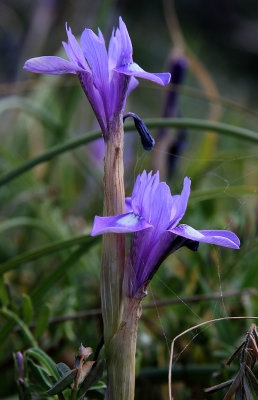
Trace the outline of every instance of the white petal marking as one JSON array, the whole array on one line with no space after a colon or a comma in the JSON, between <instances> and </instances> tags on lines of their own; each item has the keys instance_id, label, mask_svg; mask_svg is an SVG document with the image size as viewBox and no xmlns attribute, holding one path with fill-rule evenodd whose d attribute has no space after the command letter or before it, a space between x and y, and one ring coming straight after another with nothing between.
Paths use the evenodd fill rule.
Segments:
<instances>
[{"instance_id":1,"label":"white petal marking","mask_svg":"<svg viewBox=\"0 0 258 400\"><path fill-rule=\"evenodd\" d=\"M134 226L138 222L140 217L136 215L133 213L130 214L125 216L118 220L117 220L116 224L118 225L129 226Z\"/></svg>"}]
</instances>

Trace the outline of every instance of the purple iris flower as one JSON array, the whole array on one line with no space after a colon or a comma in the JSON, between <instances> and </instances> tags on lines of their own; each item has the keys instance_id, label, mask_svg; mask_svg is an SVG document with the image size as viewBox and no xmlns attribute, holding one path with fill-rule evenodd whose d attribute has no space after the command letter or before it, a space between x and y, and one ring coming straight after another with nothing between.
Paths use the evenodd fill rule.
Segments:
<instances>
[{"instance_id":1,"label":"purple iris flower","mask_svg":"<svg viewBox=\"0 0 258 400\"><path fill-rule=\"evenodd\" d=\"M172 196L170 189L166 183L159 181L159 172L153 175L151 171L148 175L145 170L141 175L138 175L131 198L126 198L126 213L121 215L106 217L102 217L96 216L91 234L93 236L108 233L132 233L130 251L127 260L127 279L126 286L127 294L132 297L142 296L147 285L160 265L168 255L184 245L193 250L197 250L199 242L203 242L232 248L239 249L240 242L237 236L232 232L225 230L196 230L188 225L184 224L177 225L185 214L190 193L191 178L185 177L183 188L181 194Z\"/></svg>"},{"instance_id":2,"label":"purple iris flower","mask_svg":"<svg viewBox=\"0 0 258 400\"><path fill-rule=\"evenodd\" d=\"M121 17L119 19L119 28L113 30L107 52L104 38L99 28L97 36L91 29L84 29L80 41L81 47L78 43L70 28L66 28L68 39L68 43L63 42L63 46L70 61L54 56L48 56L33 58L26 61L24 69L35 73L58 74L72 73L77 75L84 91L94 111L104 135L107 136L114 117L124 112L126 99L130 92L139 84L135 77L147 79L162 85L166 85L170 79L170 73L149 73L145 71L137 64L133 62L132 53L132 44L126 26Z\"/></svg>"}]
</instances>

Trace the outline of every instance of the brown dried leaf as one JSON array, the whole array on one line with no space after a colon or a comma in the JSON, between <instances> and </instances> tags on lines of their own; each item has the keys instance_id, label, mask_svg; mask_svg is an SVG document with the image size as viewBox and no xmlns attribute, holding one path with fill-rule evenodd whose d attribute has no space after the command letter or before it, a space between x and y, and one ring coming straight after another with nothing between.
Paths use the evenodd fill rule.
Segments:
<instances>
[{"instance_id":1,"label":"brown dried leaf","mask_svg":"<svg viewBox=\"0 0 258 400\"><path fill-rule=\"evenodd\" d=\"M244 365L241 365L241 366L229 389L225 396L223 400L230 400L234 394L241 383L243 377L244 371Z\"/></svg>"},{"instance_id":2,"label":"brown dried leaf","mask_svg":"<svg viewBox=\"0 0 258 400\"><path fill-rule=\"evenodd\" d=\"M96 361L87 361L87 363L86 361L82 367L80 375L78 382L80 384L85 378L92 368L95 362Z\"/></svg>"},{"instance_id":3,"label":"brown dried leaf","mask_svg":"<svg viewBox=\"0 0 258 400\"><path fill-rule=\"evenodd\" d=\"M247 400L254 400L254 398L248 382L245 376L244 376L243 380L244 388L246 399Z\"/></svg>"},{"instance_id":4,"label":"brown dried leaf","mask_svg":"<svg viewBox=\"0 0 258 400\"><path fill-rule=\"evenodd\" d=\"M251 369L247 366L246 367L246 372L247 376L249 379L255 393L258 399L258 382L254 374Z\"/></svg>"},{"instance_id":5,"label":"brown dried leaf","mask_svg":"<svg viewBox=\"0 0 258 400\"><path fill-rule=\"evenodd\" d=\"M229 359L226 363L226 365L230 365L231 363L242 349L244 347L245 343L244 341L236 350Z\"/></svg>"},{"instance_id":6,"label":"brown dried leaf","mask_svg":"<svg viewBox=\"0 0 258 400\"><path fill-rule=\"evenodd\" d=\"M209 394L214 393L229 386L230 385L231 385L234 380L235 379L230 379L232 380L227 381L211 387L207 388L204 389L204 392Z\"/></svg>"},{"instance_id":7,"label":"brown dried leaf","mask_svg":"<svg viewBox=\"0 0 258 400\"><path fill-rule=\"evenodd\" d=\"M81 343L78 354L79 356L84 358L86 359L93 353L93 349L90 347L84 347Z\"/></svg>"},{"instance_id":8,"label":"brown dried leaf","mask_svg":"<svg viewBox=\"0 0 258 400\"><path fill-rule=\"evenodd\" d=\"M253 336L254 335L250 335L251 346L253 350L254 354L258 360L258 348L255 340Z\"/></svg>"}]
</instances>

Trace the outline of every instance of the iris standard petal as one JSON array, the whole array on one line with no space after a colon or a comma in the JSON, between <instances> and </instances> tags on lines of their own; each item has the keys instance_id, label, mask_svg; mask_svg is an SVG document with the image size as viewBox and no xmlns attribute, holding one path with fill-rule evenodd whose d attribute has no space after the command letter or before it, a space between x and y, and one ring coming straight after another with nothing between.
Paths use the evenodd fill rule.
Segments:
<instances>
[{"instance_id":1,"label":"iris standard petal","mask_svg":"<svg viewBox=\"0 0 258 400\"><path fill-rule=\"evenodd\" d=\"M130 37L125 24L120 15L119 20L119 29L121 36L121 49L120 60L122 64L132 63L132 54L133 50L132 49L132 45Z\"/></svg>"},{"instance_id":2,"label":"iris standard petal","mask_svg":"<svg viewBox=\"0 0 258 400\"><path fill-rule=\"evenodd\" d=\"M26 61L23 68L28 71L36 73L43 73L47 74L56 75L68 73L74 73L74 74L78 71L83 70L78 67L73 63L62 58L54 56L44 56L40 57L32 58Z\"/></svg>"},{"instance_id":3,"label":"iris standard petal","mask_svg":"<svg viewBox=\"0 0 258 400\"><path fill-rule=\"evenodd\" d=\"M108 52L109 71L116 67L117 64L119 47L118 43L117 38L114 33L114 27L112 33L109 43Z\"/></svg>"},{"instance_id":4,"label":"iris standard petal","mask_svg":"<svg viewBox=\"0 0 258 400\"><path fill-rule=\"evenodd\" d=\"M238 249L240 242L237 236L233 233L229 231L223 230L204 230L200 231L196 230L188 225L182 224L175 228L168 229L169 231L175 234L195 241L213 244L231 248Z\"/></svg>"},{"instance_id":5,"label":"iris standard petal","mask_svg":"<svg viewBox=\"0 0 258 400\"><path fill-rule=\"evenodd\" d=\"M124 233L135 232L143 230L153 226L147 222L146 222L144 218L131 212L125 214L109 217L103 217L95 216L94 222L91 234L91 236L96 236L101 234L110 233Z\"/></svg>"},{"instance_id":6,"label":"iris standard petal","mask_svg":"<svg viewBox=\"0 0 258 400\"><path fill-rule=\"evenodd\" d=\"M186 177L185 176L183 185L183 189L180 195L176 195L172 196L172 201L171 214L170 219L169 228L173 228L174 227L178 224L185 214L190 194L191 182L190 178Z\"/></svg>"},{"instance_id":7,"label":"iris standard petal","mask_svg":"<svg viewBox=\"0 0 258 400\"><path fill-rule=\"evenodd\" d=\"M70 60L86 71L90 72L90 69L86 61L81 48L74 35L73 35L70 27L68 28L66 22L66 29L68 40L68 44L64 42L62 42L63 45L68 57L70 58Z\"/></svg>"},{"instance_id":8,"label":"iris standard petal","mask_svg":"<svg viewBox=\"0 0 258 400\"><path fill-rule=\"evenodd\" d=\"M138 64L133 62L119 67L115 68L116 71L124 74L130 76L132 76L149 80L161 85L164 86L168 84L170 80L171 76L169 73L150 73L143 70Z\"/></svg>"},{"instance_id":9,"label":"iris standard petal","mask_svg":"<svg viewBox=\"0 0 258 400\"><path fill-rule=\"evenodd\" d=\"M104 39L103 40L102 34L98 36L90 29L85 29L81 36L81 46L83 53L89 64L92 70L95 85L101 92L105 92L106 87L109 82L108 61L108 57Z\"/></svg>"}]
</instances>

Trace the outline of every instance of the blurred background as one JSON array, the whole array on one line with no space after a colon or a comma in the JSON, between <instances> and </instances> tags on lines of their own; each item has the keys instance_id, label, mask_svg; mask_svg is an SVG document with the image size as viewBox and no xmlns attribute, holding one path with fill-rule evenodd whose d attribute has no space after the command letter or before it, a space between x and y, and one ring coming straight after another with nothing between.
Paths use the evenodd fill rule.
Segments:
<instances>
[{"instance_id":1,"label":"blurred background","mask_svg":"<svg viewBox=\"0 0 258 400\"><path fill-rule=\"evenodd\" d=\"M171 71L173 81L169 87L157 87L143 80L127 100L127 111L137 113L142 119L158 117L197 118L230 124L258 132L258 3L250 0L242 1L166 0L162 1L132 0L66 0L1 0L0 5L0 139L0 179L27 161L53 147L98 128L94 115L75 76L71 75L53 76L34 75L21 69L28 58L44 55L58 55L66 58L61 42L66 41L65 22L71 27L74 34L79 37L85 27L95 30L100 27L108 43L113 26L117 26L120 14L126 23L133 45L135 62L149 72ZM130 196L136 175L144 170L160 170L162 179L168 183L173 195L181 192L183 179L187 174L192 180L192 193L184 222L198 229L231 229L241 238L241 249L237 251L202 244L196 254L183 248L166 260L151 283L139 327L137 358L137 376L136 399L168 400L167 371L171 340L186 329L203 321L224 316L258 315L257 230L257 145L251 141L207 131L194 131L187 128L178 130L173 129L151 130L157 145L150 153L144 151L135 132L126 132L125 161L126 194ZM6 307L31 328L41 347L56 362L64 362L71 366L80 343L96 348L102 334L99 286L101 242L96 242L75 262L68 262L75 249L61 244L57 252L50 244L62 243L90 232L94 216L102 214L103 168L103 144L100 140L53 158L0 186L0 259L5 269L0 284L1 305ZM176 342L176 359L173 380L175 400L212 398L222 399L222 393L207 397L202 389L229 379L234 371L225 368L224 363L243 339L251 321L225 321L184 336ZM25 350L28 345L19 331L7 317L0 314L0 398L18 399L12 353Z\"/></svg>"}]
</instances>

